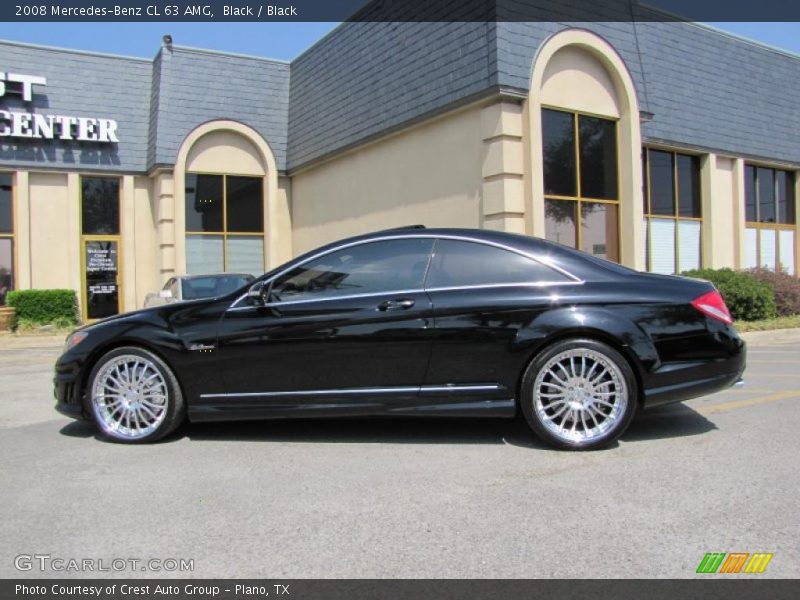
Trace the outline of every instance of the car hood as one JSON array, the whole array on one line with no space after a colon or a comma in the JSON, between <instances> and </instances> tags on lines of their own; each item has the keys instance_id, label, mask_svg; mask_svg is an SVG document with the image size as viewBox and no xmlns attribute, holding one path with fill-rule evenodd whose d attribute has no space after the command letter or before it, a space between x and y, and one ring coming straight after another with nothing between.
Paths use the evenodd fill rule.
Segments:
<instances>
[{"instance_id":1,"label":"car hood","mask_svg":"<svg viewBox=\"0 0 800 600\"><path fill-rule=\"evenodd\" d=\"M201 308L220 301L220 298L215 297L170 303L162 305L135 310L118 314L87 324L73 330L78 331L91 330L111 324L143 320L148 320L152 318L159 319L167 319L175 312L191 307Z\"/></svg>"}]
</instances>

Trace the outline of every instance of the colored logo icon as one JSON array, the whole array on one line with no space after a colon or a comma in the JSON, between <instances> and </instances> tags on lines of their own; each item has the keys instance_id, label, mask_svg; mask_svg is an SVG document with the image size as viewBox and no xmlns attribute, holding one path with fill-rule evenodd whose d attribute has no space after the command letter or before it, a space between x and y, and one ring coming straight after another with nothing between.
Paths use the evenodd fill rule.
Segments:
<instances>
[{"instance_id":1,"label":"colored logo icon","mask_svg":"<svg viewBox=\"0 0 800 600\"><path fill-rule=\"evenodd\" d=\"M704 557L697 568L696 572L704 574L736 574L740 573L757 574L763 573L766 569L773 556L773 553L706 553Z\"/></svg>"}]
</instances>

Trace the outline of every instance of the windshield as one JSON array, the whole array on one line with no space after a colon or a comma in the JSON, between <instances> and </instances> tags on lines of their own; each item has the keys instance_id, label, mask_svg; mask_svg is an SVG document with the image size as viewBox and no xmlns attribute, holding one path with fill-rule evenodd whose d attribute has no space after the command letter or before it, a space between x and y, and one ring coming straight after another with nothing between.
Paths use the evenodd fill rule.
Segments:
<instances>
[{"instance_id":1,"label":"windshield","mask_svg":"<svg viewBox=\"0 0 800 600\"><path fill-rule=\"evenodd\" d=\"M215 275L217 276L197 277L182 280L182 292L183 300L188 300L222 296L232 292L244 286L255 279L250 275Z\"/></svg>"}]
</instances>

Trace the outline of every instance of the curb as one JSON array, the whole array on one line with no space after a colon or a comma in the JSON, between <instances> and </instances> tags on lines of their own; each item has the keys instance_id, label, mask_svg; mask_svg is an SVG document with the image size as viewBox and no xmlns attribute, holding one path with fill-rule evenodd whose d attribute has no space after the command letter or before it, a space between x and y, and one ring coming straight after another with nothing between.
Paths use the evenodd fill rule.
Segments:
<instances>
[{"instance_id":1,"label":"curb","mask_svg":"<svg viewBox=\"0 0 800 600\"><path fill-rule=\"evenodd\" d=\"M780 329L764 331L756 331L741 333L740 336L746 341L749 346L763 346L777 344L787 344L793 342L800 344L800 328L794 328L790 329Z\"/></svg>"}]
</instances>

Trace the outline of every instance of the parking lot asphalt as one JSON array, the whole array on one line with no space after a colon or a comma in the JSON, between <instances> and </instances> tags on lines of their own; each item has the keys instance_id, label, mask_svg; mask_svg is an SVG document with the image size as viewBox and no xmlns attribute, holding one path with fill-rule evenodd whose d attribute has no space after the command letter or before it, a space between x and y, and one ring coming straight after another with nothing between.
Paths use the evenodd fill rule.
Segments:
<instances>
[{"instance_id":1,"label":"parking lot asphalt","mask_svg":"<svg viewBox=\"0 0 800 600\"><path fill-rule=\"evenodd\" d=\"M161 444L128 447L99 441L92 426L60 416L53 410L52 365L61 348L51 340L0 340L0 577L267 577L271 578L414 577L696 577L695 571L706 552L766 552L775 554L761 577L800 577L800 334L760 336L750 344L745 386L692 401L640 413L620 442L606 450L580 454L551 450L536 439L521 420L356 420L271 422L185 426ZM123 570L118 572L17 571L14 558L24 554L109 561L116 559L193 559L192 572Z\"/></svg>"}]
</instances>

